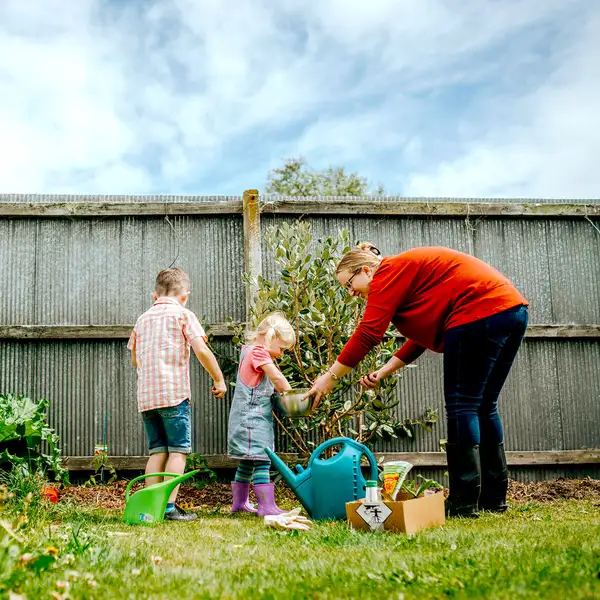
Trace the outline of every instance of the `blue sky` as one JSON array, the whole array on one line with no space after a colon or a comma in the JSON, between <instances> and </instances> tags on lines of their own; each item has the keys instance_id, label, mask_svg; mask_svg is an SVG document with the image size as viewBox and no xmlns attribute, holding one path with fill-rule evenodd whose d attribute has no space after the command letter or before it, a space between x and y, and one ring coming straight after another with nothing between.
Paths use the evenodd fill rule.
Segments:
<instances>
[{"instance_id":1,"label":"blue sky","mask_svg":"<svg viewBox=\"0 0 600 600\"><path fill-rule=\"evenodd\" d=\"M312 167L345 166L384 186L390 193L408 196L598 198L600 187L600 3L583 0L370 0L277 0L2 0L0 10L0 192L238 194L250 187L264 188L267 173L286 157L303 156Z\"/></svg>"}]
</instances>

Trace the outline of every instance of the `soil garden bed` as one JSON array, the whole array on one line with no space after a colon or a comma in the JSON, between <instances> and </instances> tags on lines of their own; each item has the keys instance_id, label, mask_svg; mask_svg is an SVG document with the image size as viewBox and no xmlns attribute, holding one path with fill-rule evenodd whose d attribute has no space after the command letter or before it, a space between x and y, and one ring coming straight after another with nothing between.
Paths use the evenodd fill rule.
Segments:
<instances>
[{"instance_id":1,"label":"soil garden bed","mask_svg":"<svg viewBox=\"0 0 600 600\"><path fill-rule=\"evenodd\" d=\"M532 483L510 482L508 498L510 502L521 504L532 502L548 502L561 499L592 500L600 503L600 481L588 477L582 480L560 479ZM107 509L123 509L127 481L123 480L109 485L83 486L69 486L60 492L61 501L72 499L79 505L90 507L101 507ZM205 487L198 489L192 485L183 485L180 489L178 502L188 507L227 512L231 503L231 494L230 483L213 483ZM284 508L298 503L290 490L282 483L275 488L278 501Z\"/></svg>"},{"instance_id":2,"label":"soil garden bed","mask_svg":"<svg viewBox=\"0 0 600 600\"><path fill-rule=\"evenodd\" d=\"M125 491L129 482L124 479L109 485L88 486L78 485L69 486L60 491L60 500L74 500L78 505L90 507L100 507L106 509L123 509L125 504ZM231 487L228 483L213 483L199 489L192 484L184 484L180 487L177 502L186 507L218 511L222 508L229 508L232 502ZM298 502L290 491L285 485L281 484L276 487L276 497L278 502L285 507ZM133 491L141 488L143 484L137 484L133 486ZM251 490L250 501L257 502Z\"/></svg>"}]
</instances>

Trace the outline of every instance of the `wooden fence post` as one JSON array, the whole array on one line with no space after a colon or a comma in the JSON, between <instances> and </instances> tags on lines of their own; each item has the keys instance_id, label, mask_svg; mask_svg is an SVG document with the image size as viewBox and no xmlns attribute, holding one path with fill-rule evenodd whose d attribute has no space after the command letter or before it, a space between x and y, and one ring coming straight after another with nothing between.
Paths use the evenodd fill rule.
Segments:
<instances>
[{"instance_id":1,"label":"wooden fence post","mask_svg":"<svg viewBox=\"0 0 600 600\"><path fill-rule=\"evenodd\" d=\"M248 277L249 281L246 287L246 314L247 328L251 327L251 319L250 310L252 302L258 288L258 278L262 273L261 229L260 222L260 202L258 189L250 189L243 192L243 220L244 242L244 270Z\"/></svg>"}]
</instances>

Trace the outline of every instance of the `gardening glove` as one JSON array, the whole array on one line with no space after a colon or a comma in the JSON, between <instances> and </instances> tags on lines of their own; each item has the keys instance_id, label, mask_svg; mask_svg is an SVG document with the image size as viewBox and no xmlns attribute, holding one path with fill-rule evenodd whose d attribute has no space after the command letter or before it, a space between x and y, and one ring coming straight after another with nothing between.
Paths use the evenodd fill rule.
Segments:
<instances>
[{"instance_id":1,"label":"gardening glove","mask_svg":"<svg viewBox=\"0 0 600 600\"><path fill-rule=\"evenodd\" d=\"M309 519L301 515L300 514L301 508L296 508L289 512L277 515L268 515L264 517L264 522L266 526L274 527L279 530L284 530L288 529L297 530L309 530L312 523Z\"/></svg>"}]
</instances>

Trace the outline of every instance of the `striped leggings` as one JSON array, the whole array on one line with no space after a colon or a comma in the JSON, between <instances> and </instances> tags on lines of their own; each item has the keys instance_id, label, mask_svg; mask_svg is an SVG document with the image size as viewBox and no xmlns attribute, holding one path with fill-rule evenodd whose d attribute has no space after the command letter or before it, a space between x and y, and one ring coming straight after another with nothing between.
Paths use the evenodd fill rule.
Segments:
<instances>
[{"instance_id":1,"label":"striped leggings","mask_svg":"<svg viewBox=\"0 0 600 600\"><path fill-rule=\"evenodd\" d=\"M235 477L235 481L238 482L248 483L253 482L254 485L261 484L266 484L270 483L269 468L270 470L271 460L241 460L236 471Z\"/></svg>"}]
</instances>

